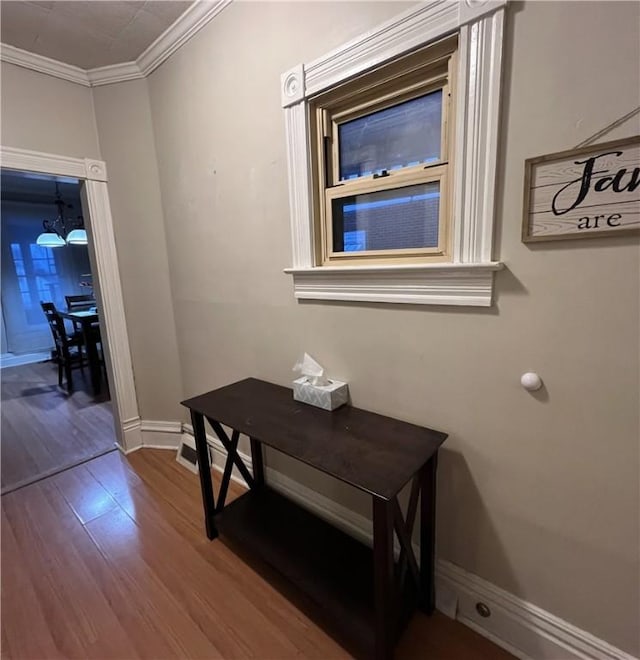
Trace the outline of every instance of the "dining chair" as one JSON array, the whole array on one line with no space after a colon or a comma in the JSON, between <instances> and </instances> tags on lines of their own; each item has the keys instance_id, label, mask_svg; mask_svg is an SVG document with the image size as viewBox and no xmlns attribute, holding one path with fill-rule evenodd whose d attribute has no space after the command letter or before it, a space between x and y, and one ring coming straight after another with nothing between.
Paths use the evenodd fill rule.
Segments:
<instances>
[{"instance_id":1,"label":"dining chair","mask_svg":"<svg viewBox=\"0 0 640 660\"><path fill-rule=\"evenodd\" d=\"M82 336L86 341L94 343L96 347L98 363L102 373L104 374L104 379L108 387L108 382L106 366L99 322L92 322L87 337ZM67 308L69 312L82 311L88 310L96 305L96 301L93 295L66 295L65 300L67 304ZM81 322L74 321L74 326L78 334L82 334L83 330ZM89 353L86 345L84 345L85 353Z\"/></svg>"},{"instance_id":2,"label":"dining chair","mask_svg":"<svg viewBox=\"0 0 640 660\"><path fill-rule=\"evenodd\" d=\"M71 312L75 311L86 310L96 305L96 301L93 295L83 294L85 295L66 295L65 299L67 306L67 311Z\"/></svg>"},{"instance_id":3,"label":"dining chair","mask_svg":"<svg viewBox=\"0 0 640 660\"><path fill-rule=\"evenodd\" d=\"M96 306L96 301L93 295L84 294L82 295L65 295L65 299L68 312L82 311L86 311ZM73 320L74 330L79 333L82 331L81 324ZM98 324L96 323L92 325L96 332L99 332Z\"/></svg>"},{"instance_id":4,"label":"dining chair","mask_svg":"<svg viewBox=\"0 0 640 660\"><path fill-rule=\"evenodd\" d=\"M87 335L83 335L83 339L94 344L96 352L97 362L101 372L104 376L104 381L108 387L108 379L104 351L104 347L99 322L92 322L89 328L85 328ZM84 345L85 352L87 353L87 361L88 359L88 347Z\"/></svg>"},{"instance_id":5,"label":"dining chair","mask_svg":"<svg viewBox=\"0 0 640 660\"><path fill-rule=\"evenodd\" d=\"M53 337L56 354L55 360L58 367L58 386L63 387L63 372L66 378L68 393L73 392L72 370L78 368L82 370L87 362L82 350L83 342L82 336L76 333L68 336L63 319L52 302L41 302L41 306L46 317Z\"/></svg>"}]
</instances>

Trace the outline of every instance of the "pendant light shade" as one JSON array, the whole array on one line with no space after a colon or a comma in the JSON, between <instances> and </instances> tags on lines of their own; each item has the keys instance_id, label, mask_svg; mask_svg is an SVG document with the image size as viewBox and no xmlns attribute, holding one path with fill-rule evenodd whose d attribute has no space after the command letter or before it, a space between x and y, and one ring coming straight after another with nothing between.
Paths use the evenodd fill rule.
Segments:
<instances>
[{"instance_id":1,"label":"pendant light shade","mask_svg":"<svg viewBox=\"0 0 640 660\"><path fill-rule=\"evenodd\" d=\"M56 181L56 196L54 203L58 210L57 217L53 220L44 220L43 225L44 231L37 237L36 242L38 246L50 248L62 247L66 245L88 245L88 240L82 216L78 216L76 220L64 219L64 209L73 207L65 204L60 195L58 183Z\"/></svg>"},{"instance_id":2,"label":"pendant light shade","mask_svg":"<svg viewBox=\"0 0 640 660\"><path fill-rule=\"evenodd\" d=\"M70 245L87 245L88 241L87 234L85 229L74 229L67 234L66 243Z\"/></svg>"},{"instance_id":3,"label":"pendant light shade","mask_svg":"<svg viewBox=\"0 0 640 660\"><path fill-rule=\"evenodd\" d=\"M53 248L60 247L64 247L66 244L65 240L60 236L57 233L45 231L37 237L36 244L41 247Z\"/></svg>"}]
</instances>

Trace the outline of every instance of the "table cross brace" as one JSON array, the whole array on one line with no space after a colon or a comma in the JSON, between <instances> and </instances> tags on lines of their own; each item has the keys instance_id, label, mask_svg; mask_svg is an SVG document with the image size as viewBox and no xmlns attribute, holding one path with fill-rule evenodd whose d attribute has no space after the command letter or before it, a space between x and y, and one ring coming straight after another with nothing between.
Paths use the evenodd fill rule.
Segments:
<instances>
[{"instance_id":1,"label":"table cross brace","mask_svg":"<svg viewBox=\"0 0 640 660\"><path fill-rule=\"evenodd\" d=\"M225 464L216 507L216 513L219 513L224 507L233 467L233 461L231 458L231 454L228 454ZM234 430L231 437L230 446L232 451L236 454L239 438L239 431Z\"/></svg>"},{"instance_id":2,"label":"table cross brace","mask_svg":"<svg viewBox=\"0 0 640 660\"><path fill-rule=\"evenodd\" d=\"M416 517L420 491L420 479L416 476L412 481L410 497L405 521L396 497L394 499L393 510L395 530L400 544L400 552L398 563L399 584L403 585L406 575L407 565L410 569L413 577L419 586L420 580L420 573L411 542Z\"/></svg>"},{"instance_id":3,"label":"table cross brace","mask_svg":"<svg viewBox=\"0 0 640 660\"><path fill-rule=\"evenodd\" d=\"M208 417L206 418L223 445L227 452L227 459L225 465L223 476L223 481L221 485L220 497L226 497L226 492L234 463L237 467L249 488L254 488L254 479L238 454L237 448L239 436L239 432L234 430L230 440L220 423ZM224 500L222 500L222 506L220 500L216 508L216 512L221 511L224 504Z\"/></svg>"}]
</instances>

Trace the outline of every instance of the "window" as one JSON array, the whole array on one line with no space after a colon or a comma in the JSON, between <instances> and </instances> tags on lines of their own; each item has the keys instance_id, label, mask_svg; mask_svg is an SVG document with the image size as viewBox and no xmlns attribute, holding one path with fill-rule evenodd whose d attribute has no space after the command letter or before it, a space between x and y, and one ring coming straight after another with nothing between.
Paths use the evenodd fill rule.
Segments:
<instances>
[{"instance_id":1,"label":"window","mask_svg":"<svg viewBox=\"0 0 640 660\"><path fill-rule=\"evenodd\" d=\"M4 199L2 204L1 241L1 292L4 321L4 330L9 352L20 354L45 350L51 345L51 333L41 307L40 301L51 301L60 309L66 308L65 294L81 293L79 283L82 274L90 270L87 246L75 246L57 249L45 248L36 244L36 238L42 230L42 216L47 217L50 208L34 203L17 202Z\"/></svg>"},{"instance_id":2,"label":"window","mask_svg":"<svg viewBox=\"0 0 640 660\"><path fill-rule=\"evenodd\" d=\"M22 302L27 325L42 325L43 319L40 301L55 301L59 304L62 299L60 279L57 272L54 256L51 249L39 246L34 243L27 244L11 243L10 248L19 290ZM27 249L26 261L23 247Z\"/></svg>"},{"instance_id":3,"label":"window","mask_svg":"<svg viewBox=\"0 0 640 660\"><path fill-rule=\"evenodd\" d=\"M437 44L420 50L318 96L309 102L314 180L314 225L318 238L316 260L318 264L409 263L450 260L451 130L451 101L457 37L451 37Z\"/></svg>"},{"instance_id":4,"label":"window","mask_svg":"<svg viewBox=\"0 0 640 660\"><path fill-rule=\"evenodd\" d=\"M506 1L433 0L411 7L399 15L313 61L290 68L281 76L281 97L285 115L293 264L284 271L293 276L294 294L299 299L447 305L491 306L493 299L493 275L503 264L492 260L503 38Z\"/></svg>"}]
</instances>

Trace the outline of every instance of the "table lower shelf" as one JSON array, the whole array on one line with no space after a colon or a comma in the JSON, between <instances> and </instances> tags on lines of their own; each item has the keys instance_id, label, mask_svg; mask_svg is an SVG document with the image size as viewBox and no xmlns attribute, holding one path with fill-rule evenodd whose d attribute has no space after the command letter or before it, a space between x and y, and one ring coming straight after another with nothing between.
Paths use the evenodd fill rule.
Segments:
<instances>
[{"instance_id":1,"label":"table lower shelf","mask_svg":"<svg viewBox=\"0 0 640 660\"><path fill-rule=\"evenodd\" d=\"M369 651L373 648L375 631L373 581L373 554L371 549L269 488L265 487L246 493L228 505L215 518L223 539L228 539L243 552L259 558L285 577L328 617L328 622L359 648Z\"/></svg>"}]
</instances>

